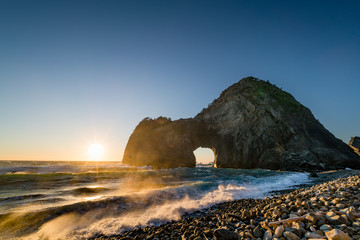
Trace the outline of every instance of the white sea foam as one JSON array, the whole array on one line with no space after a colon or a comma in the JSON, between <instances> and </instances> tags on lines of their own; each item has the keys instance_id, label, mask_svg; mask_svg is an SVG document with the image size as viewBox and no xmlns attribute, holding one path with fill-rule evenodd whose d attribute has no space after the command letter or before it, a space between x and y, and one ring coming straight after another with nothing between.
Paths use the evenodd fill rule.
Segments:
<instances>
[{"instance_id":1,"label":"white sea foam","mask_svg":"<svg viewBox=\"0 0 360 240\"><path fill-rule=\"evenodd\" d=\"M308 181L308 174L303 173L277 172L264 170L224 169L218 169L204 166L196 168L183 168L164 170L153 170L147 167L135 169L125 165L118 165L114 163L104 163L100 170L93 173L94 169L98 170L94 163L34 162L7 162L0 165L0 211L5 209L10 216L7 220L14 224L0 224L0 235L9 237L21 237L24 233L39 229L30 236L23 237L26 239L85 239L100 234L117 234L132 228L156 225L179 219L185 214L209 207L217 203L244 198L263 198L273 191L285 189ZM43 223L44 215L54 218L47 222ZM93 189L96 185L100 189ZM15 198L17 201L8 201Z\"/></svg>"},{"instance_id":2,"label":"white sea foam","mask_svg":"<svg viewBox=\"0 0 360 240\"><path fill-rule=\"evenodd\" d=\"M142 199L159 197L160 203L156 205L156 198L151 206L144 206L141 208L136 208L120 215L114 215L108 210L93 210L84 214L76 214L72 213L58 217L42 225L39 231L31 236L32 239L42 239L47 238L51 240L60 239L85 239L100 233L107 235L116 234L132 228L156 225L179 219L185 214L209 207L217 203L244 198L263 198L273 191L286 189L295 185L306 183L308 179L308 174L304 173L286 173L278 175L260 178L240 184L235 183L230 181L219 184L216 189L213 189L196 197L183 196L179 199L173 194L158 194L152 191L143 194ZM170 199L160 199L161 197Z\"/></svg>"}]
</instances>

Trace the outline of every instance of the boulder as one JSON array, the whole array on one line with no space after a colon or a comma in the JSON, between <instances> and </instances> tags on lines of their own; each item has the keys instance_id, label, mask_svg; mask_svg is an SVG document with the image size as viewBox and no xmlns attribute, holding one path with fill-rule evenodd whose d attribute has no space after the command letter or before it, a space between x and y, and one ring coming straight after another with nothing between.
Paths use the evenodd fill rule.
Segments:
<instances>
[{"instance_id":1,"label":"boulder","mask_svg":"<svg viewBox=\"0 0 360 240\"><path fill-rule=\"evenodd\" d=\"M284 237L288 240L300 240L300 238L295 234L289 231L285 231L283 235L284 235Z\"/></svg>"},{"instance_id":2,"label":"boulder","mask_svg":"<svg viewBox=\"0 0 360 240\"><path fill-rule=\"evenodd\" d=\"M260 227L261 226L257 226L253 231L253 236L256 238L260 238L262 235L262 231Z\"/></svg>"},{"instance_id":3,"label":"boulder","mask_svg":"<svg viewBox=\"0 0 360 240\"><path fill-rule=\"evenodd\" d=\"M222 92L220 96L193 118L173 120L163 117L152 119L146 118L139 123L130 137L123 156L123 163L138 166L150 165L154 168L196 167L196 161L193 151L200 147L210 148L214 153L214 166L221 168L243 168L247 169L256 168L275 169L299 171L309 171L338 169L348 167L356 169L360 167L360 157L346 144L332 135L313 115L310 110L295 100L293 96L270 83L252 77L248 77L241 80Z\"/></svg>"},{"instance_id":4,"label":"boulder","mask_svg":"<svg viewBox=\"0 0 360 240\"><path fill-rule=\"evenodd\" d=\"M278 226L275 230L275 232L273 236L275 238L280 238L282 236L284 231L284 227L281 225L282 226Z\"/></svg>"},{"instance_id":5,"label":"boulder","mask_svg":"<svg viewBox=\"0 0 360 240\"><path fill-rule=\"evenodd\" d=\"M351 239L347 234L342 231L338 229L334 229L325 233L327 238L330 240L351 240Z\"/></svg>"},{"instance_id":6,"label":"boulder","mask_svg":"<svg viewBox=\"0 0 360 240\"><path fill-rule=\"evenodd\" d=\"M272 238L272 233L269 229L265 231L263 238L263 240L271 240Z\"/></svg>"}]
</instances>

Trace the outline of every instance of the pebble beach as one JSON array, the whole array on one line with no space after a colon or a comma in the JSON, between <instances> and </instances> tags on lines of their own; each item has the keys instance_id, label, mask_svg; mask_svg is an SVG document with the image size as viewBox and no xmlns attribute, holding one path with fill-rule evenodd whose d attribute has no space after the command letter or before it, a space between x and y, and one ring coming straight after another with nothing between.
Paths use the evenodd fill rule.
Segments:
<instances>
[{"instance_id":1,"label":"pebble beach","mask_svg":"<svg viewBox=\"0 0 360 240\"><path fill-rule=\"evenodd\" d=\"M197 240L256 239L292 240L305 239L360 239L360 175L358 171L335 171L320 173L313 186L296 189L286 193L278 193L271 197L263 199L244 199L218 204L206 209L184 216L182 219L158 226L139 229L134 229L118 235L107 236L101 235L94 238L99 240L132 239L168 239Z\"/></svg>"}]
</instances>

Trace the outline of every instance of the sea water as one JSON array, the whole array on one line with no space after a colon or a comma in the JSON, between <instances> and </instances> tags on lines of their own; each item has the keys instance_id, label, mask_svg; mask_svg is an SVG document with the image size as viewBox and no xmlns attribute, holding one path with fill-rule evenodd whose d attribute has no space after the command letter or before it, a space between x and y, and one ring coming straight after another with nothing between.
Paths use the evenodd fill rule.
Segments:
<instances>
[{"instance_id":1,"label":"sea water","mask_svg":"<svg viewBox=\"0 0 360 240\"><path fill-rule=\"evenodd\" d=\"M274 191L282 190L306 183L308 179L308 173L283 172L258 169L254 170L236 169L220 169L200 164L195 168L181 168L161 170L153 170L149 167L134 168L117 162L24 161L0 161L0 239L84 239L103 234L108 235L120 233L133 228L157 225L179 219L184 215L209 207L217 203L244 198L264 198Z\"/></svg>"}]
</instances>

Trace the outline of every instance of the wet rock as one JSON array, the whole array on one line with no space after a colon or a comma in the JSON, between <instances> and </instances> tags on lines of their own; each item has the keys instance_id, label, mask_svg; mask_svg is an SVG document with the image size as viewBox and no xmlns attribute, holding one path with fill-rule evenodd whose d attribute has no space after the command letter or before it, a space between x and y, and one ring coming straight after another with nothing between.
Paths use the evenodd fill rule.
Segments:
<instances>
[{"instance_id":1,"label":"wet rock","mask_svg":"<svg viewBox=\"0 0 360 240\"><path fill-rule=\"evenodd\" d=\"M154 238L154 235L156 234L151 234L147 236L146 239L150 239Z\"/></svg>"},{"instance_id":2,"label":"wet rock","mask_svg":"<svg viewBox=\"0 0 360 240\"><path fill-rule=\"evenodd\" d=\"M338 203L340 204L336 204L336 207L340 209L344 208L346 206L344 204Z\"/></svg>"},{"instance_id":3,"label":"wet rock","mask_svg":"<svg viewBox=\"0 0 360 240\"><path fill-rule=\"evenodd\" d=\"M231 231L221 228L220 229L216 229L213 234L215 238L215 240L238 240L238 234L234 233L236 232Z\"/></svg>"},{"instance_id":4,"label":"wet rock","mask_svg":"<svg viewBox=\"0 0 360 240\"><path fill-rule=\"evenodd\" d=\"M352 211L347 211L346 214L348 218L351 222L353 222L357 219L356 218Z\"/></svg>"},{"instance_id":5,"label":"wet rock","mask_svg":"<svg viewBox=\"0 0 360 240\"><path fill-rule=\"evenodd\" d=\"M284 231L284 227L282 226L278 226L275 230L275 232L273 236L275 238L280 238L283 234Z\"/></svg>"},{"instance_id":6,"label":"wet rock","mask_svg":"<svg viewBox=\"0 0 360 240\"><path fill-rule=\"evenodd\" d=\"M360 222L358 221L354 222L353 221L352 226L355 227L360 228Z\"/></svg>"},{"instance_id":7,"label":"wet rock","mask_svg":"<svg viewBox=\"0 0 360 240\"><path fill-rule=\"evenodd\" d=\"M272 232L270 230L266 230L263 237L263 240L271 240L272 238Z\"/></svg>"},{"instance_id":8,"label":"wet rock","mask_svg":"<svg viewBox=\"0 0 360 240\"><path fill-rule=\"evenodd\" d=\"M256 221L253 219L250 220L250 225L256 225Z\"/></svg>"},{"instance_id":9,"label":"wet rock","mask_svg":"<svg viewBox=\"0 0 360 240\"><path fill-rule=\"evenodd\" d=\"M301 208L297 211L300 216L305 214L307 212L302 208Z\"/></svg>"},{"instance_id":10,"label":"wet rock","mask_svg":"<svg viewBox=\"0 0 360 240\"><path fill-rule=\"evenodd\" d=\"M313 224L316 224L318 220L318 218L313 214L307 214L305 217L305 219Z\"/></svg>"},{"instance_id":11,"label":"wet rock","mask_svg":"<svg viewBox=\"0 0 360 240\"><path fill-rule=\"evenodd\" d=\"M352 238L356 240L360 240L360 235L356 234L358 235L353 235Z\"/></svg>"},{"instance_id":12,"label":"wet rock","mask_svg":"<svg viewBox=\"0 0 360 240\"><path fill-rule=\"evenodd\" d=\"M341 216L337 215L329 217L328 218L328 219L331 225L338 225L346 223L346 222Z\"/></svg>"},{"instance_id":13,"label":"wet rock","mask_svg":"<svg viewBox=\"0 0 360 240\"><path fill-rule=\"evenodd\" d=\"M273 211L273 218L277 218L281 216L281 214L280 210L276 209Z\"/></svg>"},{"instance_id":14,"label":"wet rock","mask_svg":"<svg viewBox=\"0 0 360 240\"><path fill-rule=\"evenodd\" d=\"M203 232L206 237L212 237L213 233L211 230L207 229L203 231Z\"/></svg>"},{"instance_id":15,"label":"wet rock","mask_svg":"<svg viewBox=\"0 0 360 240\"><path fill-rule=\"evenodd\" d=\"M326 222L325 218L322 218L318 220L317 225L320 226L321 226L326 223Z\"/></svg>"},{"instance_id":16,"label":"wet rock","mask_svg":"<svg viewBox=\"0 0 360 240\"><path fill-rule=\"evenodd\" d=\"M312 232L306 232L305 234L305 238L310 239L317 239L322 238L322 235Z\"/></svg>"},{"instance_id":17,"label":"wet rock","mask_svg":"<svg viewBox=\"0 0 360 240\"><path fill-rule=\"evenodd\" d=\"M293 230L294 228L293 232L299 236L303 236L301 235L305 234L306 230L302 227L304 227L304 224L301 222L294 222L292 225Z\"/></svg>"},{"instance_id":18,"label":"wet rock","mask_svg":"<svg viewBox=\"0 0 360 240\"><path fill-rule=\"evenodd\" d=\"M325 225L320 226L320 230L325 231L323 232L328 231L329 231L333 228L329 225L327 224L323 224Z\"/></svg>"},{"instance_id":19,"label":"wet rock","mask_svg":"<svg viewBox=\"0 0 360 240\"><path fill-rule=\"evenodd\" d=\"M297 207L295 206L291 206L289 209L290 212L294 212L297 211Z\"/></svg>"},{"instance_id":20,"label":"wet rock","mask_svg":"<svg viewBox=\"0 0 360 240\"><path fill-rule=\"evenodd\" d=\"M300 238L295 234L289 231L285 231L283 234L286 239L289 240L300 240Z\"/></svg>"},{"instance_id":21,"label":"wet rock","mask_svg":"<svg viewBox=\"0 0 360 240\"><path fill-rule=\"evenodd\" d=\"M261 238L262 234L262 232L260 226L257 226L253 231L253 236L256 238Z\"/></svg>"},{"instance_id":22,"label":"wet rock","mask_svg":"<svg viewBox=\"0 0 360 240\"><path fill-rule=\"evenodd\" d=\"M300 216L297 214L292 214L294 213L290 214L289 213L289 218L296 218Z\"/></svg>"},{"instance_id":23,"label":"wet rock","mask_svg":"<svg viewBox=\"0 0 360 240\"><path fill-rule=\"evenodd\" d=\"M346 214L342 214L340 217L342 218L343 222L344 223L348 225L351 225L351 222L348 218Z\"/></svg>"},{"instance_id":24,"label":"wet rock","mask_svg":"<svg viewBox=\"0 0 360 240\"><path fill-rule=\"evenodd\" d=\"M327 240L351 240L351 239L347 234L342 231L338 229L334 229L330 231L325 233L327 238L329 239Z\"/></svg>"},{"instance_id":25,"label":"wet rock","mask_svg":"<svg viewBox=\"0 0 360 240\"><path fill-rule=\"evenodd\" d=\"M354 228L349 226L345 228L346 232L347 233L351 235L353 235L358 231Z\"/></svg>"},{"instance_id":26,"label":"wet rock","mask_svg":"<svg viewBox=\"0 0 360 240\"><path fill-rule=\"evenodd\" d=\"M190 235L188 239L191 240L195 240L198 236L194 234L193 234L191 235Z\"/></svg>"}]
</instances>

